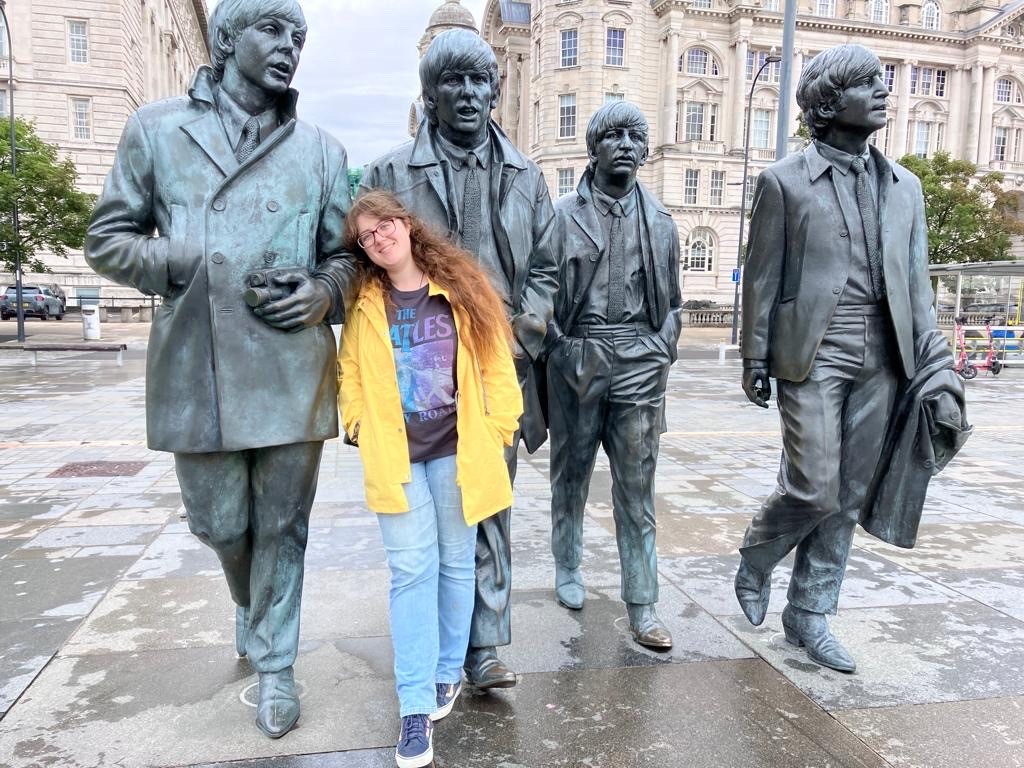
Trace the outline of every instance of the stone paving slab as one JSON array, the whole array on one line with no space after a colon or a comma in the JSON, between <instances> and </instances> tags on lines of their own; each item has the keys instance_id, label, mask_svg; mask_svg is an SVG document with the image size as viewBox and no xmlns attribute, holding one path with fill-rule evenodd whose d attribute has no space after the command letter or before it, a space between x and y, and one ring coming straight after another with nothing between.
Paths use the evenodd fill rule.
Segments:
<instances>
[{"instance_id":1,"label":"stone paving slab","mask_svg":"<svg viewBox=\"0 0 1024 768\"><path fill-rule=\"evenodd\" d=\"M1024 695L1024 624L977 602L953 602L946 604L918 604L898 607L846 610L829 622L858 663L857 674L849 675L824 668L810 660L804 651L788 643L783 636L779 614L769 614L762 627L752 627L739 617L727 620L735 632L756 652L826 710L869 708Z\"/></svg>"},{"instance_id":2,"label":"stone paving slab","mask_svg":"<svg viewBox=\"0 0 1024 768\"><path fill-rule=\"evenodd\" d=\"M833 712L834 716L895 768L1024 768L1024 697L1011 697L998 699Z\"/></svg>"}]
</instances>

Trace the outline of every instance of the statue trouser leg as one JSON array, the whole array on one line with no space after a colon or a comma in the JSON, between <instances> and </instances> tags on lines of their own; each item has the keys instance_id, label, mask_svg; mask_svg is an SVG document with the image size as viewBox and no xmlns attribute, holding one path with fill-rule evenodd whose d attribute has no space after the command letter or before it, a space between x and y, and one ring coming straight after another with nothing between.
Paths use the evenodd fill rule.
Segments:
<instances>
[{"instance_id":1,"label":"statue trouser leg","mask_svg":"<svg viewBox=\"0 0 1024 768\"><path fill-rule=\"evenodd\" d=\"M552 519L551 549L556 565L567 570L577 570L581 561L584 512L602 430L606 419L607 397L610 381L604 364L606 356L600 346L606 342L564 337L552 351L548 358L547 375L550 448L551 515Z\"/></svg>"},{"instance_id":2,"label":"statue trouser leg","mask_svg":"<svg viewBox=\"0 0 1024 768\"><path fill-rule=\"evenodd\" d=\"M804 382L777 381L778 400L782 429L783 455L776 488L749 525L740 554L756 569L767 573L795 547L797 551L789 597L795 606L817 613L834 613L854 529L878 458L898 382L889 352L888 321L881 316L835 317L825 335L808 378Z\"/></svg>"},{"instance_id":3,"label":"statue trouser leg","mask_svg":"<svg viewBox=\"0 0 1024 768\"><path fill-rule=\"evenodd\" d=\"M478 523L475 560L476 587L469 643L470 649L491 648L511 644L511 572L510 509L506 509ZM517 431L513 441L513 447L505 447L505 457L510 479L514 482L516 470L519 435Z\"/></svg>"},{"instance_id":4,"label":"statue trouser leg","mask_svg":"<svg viewBox=\"0 0 1024 768\"><path fill-rule=\"evenodd\" d=\"M252 667L261 673L282 671L293 665L297 651L304 558L309 514L315 494L322 442L311 442L234 452L203 454L175 454L176 469L192 532L218 552L234 599L244 606L243 598L248 598L249 626L246 648Z\"/></svg>"},{"instance_id":5,"label":"statue trouser leg","mask_svg":"<svg viewBox=\"0 0 1024 768\"><path fill-rule=\"evenodd\" d=\"M615 359L607 412L603 432L603 444L609 459L612 481L613 512L621 567L621 595L626 604L651 605L658 601L654 481L664 414L664 398L670 362L666 353L644 336L615 340Z\"/></svg>"}]
</instances>

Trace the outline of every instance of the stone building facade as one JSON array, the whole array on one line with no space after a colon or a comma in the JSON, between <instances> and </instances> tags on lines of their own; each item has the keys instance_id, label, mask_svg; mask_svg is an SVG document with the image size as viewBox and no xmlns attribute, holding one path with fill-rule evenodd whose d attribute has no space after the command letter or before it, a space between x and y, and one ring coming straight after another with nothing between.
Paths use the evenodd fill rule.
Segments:
<instances>
[{"instance_id":1,"label":"stone building facade","mask_svg":"<svg viewBox=\"0 0 1024 768\"><path fill-rule=\"evenodd\" d=\"M745 121L753 76L772 49L781 50L784 0L487 0L480 32L497 52L503 87L496 117L516 143L540 165L555 196L572 191L586 165L585 128L590 115L607 99L625 98L638 104L649 118L651 155L640 176L663 200L677 221L683 246L683 288L685 297L732 303L739 231ZM978 164L980 169L1005 171L1007 186L1024 191L1024 0L799 0L792 68L793 90L804 62L826 47L849 42L863 43L879 55L892 92L888 126L873 139L889 158L911 153L929 156L942 149ZM779 93L779 64L769 64L753 88L748 202L757 173L774 160L779 99L791 104L787 135L797 131L795 95Z\"/></svg>"},{"instance_id":2,"label":"stone building facade","mask_svg":"<svg viewBox=\"0 0 1024 768\"><path fill-rule=\"evenodd\" d=\"M112 162L120 136L129 115L146 102L184 93L196 68L210 59L206 39L207 9L205 0L53 0L19 0L6 4L13 37L15 106L17 116L34 121L40 137L56 146L77 165L81 190L98 194ZM53 273L44 280L61 284L70 301L139 295L96 276L78 252L67 259L49 259ZM0 73L3 118L7 117L7 53L5 34ZM26 284L45 279L41 275L25 274ZM0 273L0 283L13 282L13 276Z\"/></svg>"}]
</instances>

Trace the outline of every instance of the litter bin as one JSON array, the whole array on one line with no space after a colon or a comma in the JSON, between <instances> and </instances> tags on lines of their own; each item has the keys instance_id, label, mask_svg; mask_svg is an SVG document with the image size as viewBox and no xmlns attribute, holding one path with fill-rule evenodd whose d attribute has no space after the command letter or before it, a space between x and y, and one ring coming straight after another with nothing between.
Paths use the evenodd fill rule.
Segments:
<instances>
[{"instance_id":1,"label":"litter bin","mask_svg":"<svg viewBox=\"0 0 1024 768\"><path fill-rule=\"evenodd\" d=\"M84 340L101 340L101 330L99 314L96 306L82 306L81 310L83 329L83 336Z\"/></svg>"}]
</instances>

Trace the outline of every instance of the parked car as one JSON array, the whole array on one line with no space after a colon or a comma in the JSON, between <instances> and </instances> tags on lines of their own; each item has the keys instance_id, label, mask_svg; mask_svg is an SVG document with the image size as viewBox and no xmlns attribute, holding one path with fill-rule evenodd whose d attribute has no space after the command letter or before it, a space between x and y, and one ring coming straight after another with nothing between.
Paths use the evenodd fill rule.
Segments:
<instances>
[{"instance_id":1,"label":"parked car","mask_svg":"<svg viewBox=\"0 0 1024 768\"><path fill-rule=\"evenodd\" d=\"M25 316L36 316L45 321L52 317L58 320L63 320L65 310L64 303L52 291L49 287L34 285L22 285L22 305ZM0 319L7 320L16 315L17 292L16 286L8 286L4 295L0 301Z\"/></svg>"}]
</instances>

